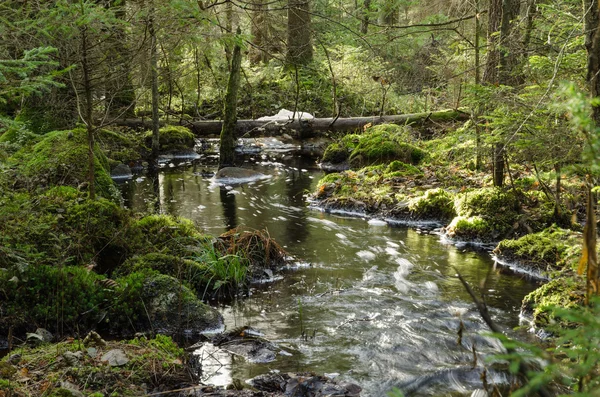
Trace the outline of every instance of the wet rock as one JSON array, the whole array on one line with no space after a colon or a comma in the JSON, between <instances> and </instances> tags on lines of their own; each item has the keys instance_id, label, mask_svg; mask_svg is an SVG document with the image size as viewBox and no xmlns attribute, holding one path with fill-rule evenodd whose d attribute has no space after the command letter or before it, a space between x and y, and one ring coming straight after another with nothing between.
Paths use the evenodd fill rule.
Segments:
<instances>
[{"instance_id":1,"label":"wet rock","mask_svg":"<svg viewBox=\"0 0 600 397\"><path fill-rule=\"evenodd\" d=\"M146 279L140 292L147 309L147 315L143 317L144 324L139 324L138 330L142 329L153 330L168 334L177 334L182 332L192 334L199 334L206 330L220 328L224 322L219 312L200 301L194 292L172 277L164 275L157 275Z\"/></svg>"},{"instance_id":2,"label":"wet rock","mask_svg":"<svg viewBox=\"0 0 600 397\"><path fill-rule=\"evenodd\" d=\"M116 179L129 179L133 176L131 168L127 165L121 163L112 169L111 174L111 178Z\"/></svg>"},{"instance_id":3,"label":"wet rock","mask_svg":"<svg viewBox=\"0 0 600 397\"><path fill-rule=\"evenodd\" d=\"M350 168L350 164L348 162L344 162L336 164L329 162L324 162L319 164L320 168L324 170L326 172L340 172L351 169Z\"/></svg>"},{"instance_id":4,"label":"wet rock","mask_svg":"<svg viewBox=\"0 0 600 397\"><path fill-rule=\"evenodd\" d=\"M228 332L216 335L212 340L213 344L228 352L242 357L252 363L266 363L274 361L280 349L276 345L261 337L263 335L258 331L248 327L241 327Z\"/></svg>"},{"instance_id":5,"label":"wet rock","mask_svg":"<svg viewBox=\"0 0 600 397\"><path fill-rule=\"evenodd\" d=\"M346 396L360 396L361 389L360 386L350 383L338 383L326 377L310 373L296 374L277 374L271 373L253 378L250 382L253 386L259 390L272 393L283 392L284 396L305 397Z\"/></svg>"},{"instance_id":6,"label":"wet rock","mask_svg":"<svg viewBox=\"0 0 600 397\"><path fill-rule=\"evenodd\" d=\"M244 183L258 180L268 178L268 176L256 171L250 169L235 167L226 167L219 170L214 177L216 182L223 183L229 183L233 184L238 183Z\"/></svg>"},{"instance_id":7,"label":"wet rock","mask_svg":"<svg viewBox=\"0 0 600 397\"><path fill-rule=\"evenodd\" d=\"M101 358L101 362L107 362L111 367L115 367L122 366L128 363L129 361L124 351L120 349L113 349L104 354Z\"/></svg>"}]
</instances>

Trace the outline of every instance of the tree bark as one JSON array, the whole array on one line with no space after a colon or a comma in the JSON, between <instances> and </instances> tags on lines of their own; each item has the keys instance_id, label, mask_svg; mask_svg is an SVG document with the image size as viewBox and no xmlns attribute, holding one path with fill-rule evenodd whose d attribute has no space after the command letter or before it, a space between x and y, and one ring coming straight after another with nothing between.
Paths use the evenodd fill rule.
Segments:
<instances>
[{"instance_id":1,"label":"tree bark","mask_svg":"<svg viewBox=\"0 0 600 397\"><path fill-rule=\"evenodd\" d=\"M285 133L298 138L302 138L315 135L319 132L333 131L338 132L359 130L368 125L374 125L386 123L392 123L400 125L410 124L425 125L432 123L459 121L466 121L471 117L468 113L457 110L443 110L434 112L397 115L343 118L318 118L307 120L238 120L235 124L235 132L237 136L245 135L253 137L279 135ZM218 120L210 121L183 121L174 124L184 125L189 128L198 136L207 136L219 134L223 126L223 122ZM117 121L115 125L136 129L147 129L151 127L151 122L140 119L126 119ZM167 124L161 120L162 125Z\"/></svg>"},{"instance_id":2,"label":"tree bark","mask_svg":"<svg viewBox=\"0 0 600 397\"><path fill-rule=\"evenodd\" d=\"M362 9L361 14L361 20L360 31L363 35L368 33L369 20L369 16L371 11L371 0L364 0Z\"/></svg>"},{"instance_id":3,"label":"tree bark","mask_svg":"<svg viewBox=\"0 0 600 397\"><path fill-rule=\"evenodd\" d=\"M488 15L487 45L488 47L486 64L483 76L483 83L490 84L498 84L498 79L499 52L498 50L498 37L497 33L499 32L502 18L502 0L490 0L489 4Z\"/></svg>"},{"instance_id":4,"label":"tree bark","mask_svg":"<svg viewBox=\"0 0 600 397\"><path fill-rule=\"evenodd\" d=\"M160 146L159 140L160 136L159 129L160 125L159 118L159 104L158 81L158 58L157 39L154 24L154 4L152 4L149 14L148 23L148 29L151 40L150 47L151 90L152 114L152 162L154 167L157 163Z\"/></svg>"},{"instance_id":5,"label":"tree bark","mask_svg":"<svg viewBox=\"0 0 600 397\"><path fill-rule=\"evenodd\" d=\"M287 36L287 51L286 60L288 64L295 65L307 64L311 62L313 58L313 52L311 36L311 24L309 0L288 0L288 13Z\"/></svg>"},{"instance_id":6,"label":"tree bark","mask_svg":"<svg viewBox=\"0 0 600 397\"><path fill-rule=\"evenodd\" d=\"M130 71L131 67L130 58L130 54L127 47L126 34L124 26L117 23L110 27L114 32L112 38L107 41L108 46L105 50L108 56L106 82L106 111L111 118L120 117L133 117L135 109L135 93ZM111 0L108 6L114 10L116 18L125 23L126 17L126 0Z\"/></svg>"},{"instance_id":7,"label":"tree bark","mask_svg":"<svg viewBox=\"0 0 600 397\"><path fill-rule=\"evenodd\" d=\"M269 58L268 49L269 39L268 30L267 5L265 4L265 0L257 0L255 4L255 9L252 14L251 22L252 46L249 52L249 59L251 63L256 64L263 62L266 63Z\"/></svg>"},{"instance_id":8,"label":"tree bark","mask_svg":"<svg viewBox=\"0 0 600 397\"><path fill-rule=\"evenodd\" d=\"M237 118L237 95L240 83L241 55L240 43L236 43L233 51L231 69L225 97L224 112L224 119L220 136L220 153L219 168L234 166L235 152L235 133ZM238 41L241 33L239 26L237 31Z\"/></svg>"},{"instance_id":9,"label":"tree bark","mask_svg":"<svg viewBox=\"0 0 600 397\"><path fill-rule=\"evenodd\" d=\"M500 29L500 68L498 78L498 82L502 85L508 85L512 86L520 84L522 77L518 67L520 50L519 46L518 31L515 27L518 21L517 20L520 10L520 0L503 0L502 5L502 17Z\"/></svg>"},{"instance_id":10,"label":"tree bark","mask_svg":"<svg viewBox=\"0 0 600 397\"><path fill-rule=\"evenodd\" d=\"M598 0L584 0L585 24L585 46L588 52L587 73L587 81L589 86L591 97L595 98L600 96L600 5ZM592 114L596 127L600 127L600 105L595 105L592 109Z\"/></svg>"},{"instance_id":11,"label":"tree bark","mask_svg":"<svg viewBox=\"0 0 600 397\"><path fill-rule=\"evenodd\" d=\"M88 142L88 186L89 198L94 201L95 197L95 165L94 148L95 144L94 133L93 108L92 89L90 73L89 58L89 47L87 26L84 25L81 29L81 43L82 57L81 59L82 65L84 97L85 99L84 122L86 126Z\"/></svg>"}]
</instances>

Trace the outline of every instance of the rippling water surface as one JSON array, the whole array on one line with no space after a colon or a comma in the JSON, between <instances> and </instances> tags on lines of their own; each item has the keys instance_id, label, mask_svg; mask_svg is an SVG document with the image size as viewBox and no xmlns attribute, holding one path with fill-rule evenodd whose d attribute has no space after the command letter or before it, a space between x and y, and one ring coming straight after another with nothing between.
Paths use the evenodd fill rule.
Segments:
<instances>
[{"instance_id":1,"label":"rippling water surface","mask_svg":"<svg viewBox=\"0 0 600 397\"><path fill-rule=\"evenodd\" d=\"M403 386L405 391L414 395L470 395L472 391L482 387L480 377L483 366L488 367L487 380L491 383L506 383L504 372L492 370L495 366L485 363L485 356L500 351L499 342L485 335L487 330L459 281L454 276L457 268L474 287L487 277L484 289L493 318L507 330L517 325L520 300L536 286L517 275L500 274L486 252L475 251L444 244L437 235L419 234L413 229L389 226L380 221L334 215L307 208L306 193L312 191L322 174L313 161L280 153L250 157L246 165L271 176L265 180L239 186L217 186L202 173L215 169L206 158L172 166L168 163L155 179L140 174L122 186L127 205L140 210L155 208L163 212L190 218L208 233L219 234L233 227L264 228L300 262L298 268L287 273L284 279L254 288L250 297L221 308L228 328L250 324L292 355L278 355L276 361L266 364L249 364L225 355L219 358L224 367L217 366L215 377L207 380L215 382L236 378L243 380L271 370L294 371L312 370L319 373L339 374L340 379L357 383L363 387L365 396L384 396L393 386ZM456 343L461 320L465 328L461 346ZM478 358L475 370L473 346Z\"/></svg>"}]
</instances>

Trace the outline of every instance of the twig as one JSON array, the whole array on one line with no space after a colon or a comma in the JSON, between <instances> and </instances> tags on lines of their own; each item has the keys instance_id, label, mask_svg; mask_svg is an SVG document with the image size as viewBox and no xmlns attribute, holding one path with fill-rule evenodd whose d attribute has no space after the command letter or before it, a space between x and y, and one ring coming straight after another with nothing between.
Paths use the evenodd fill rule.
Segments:
<instances>
[{"instance_id":1,"label":"twig","mask_svg":"<svg viewBox=\"0 0 600 397\"><path fill-rule=\"evenodd\" d=\"M456 268L453 269L457 272L457 276L472 299L476 305L480 315L491 330L495 333L502 334L501 330L492 320L485 302L479 300L469 285ZM523 361L519 363L518 373L526 379L530 379L528 375L532 370L531 366ZM541 397L550 397L554 395L544 386L540 386L538 392ZM510 355L516 353L515 349L508 347L505 348Z\"/></svg>"}]
</instances>

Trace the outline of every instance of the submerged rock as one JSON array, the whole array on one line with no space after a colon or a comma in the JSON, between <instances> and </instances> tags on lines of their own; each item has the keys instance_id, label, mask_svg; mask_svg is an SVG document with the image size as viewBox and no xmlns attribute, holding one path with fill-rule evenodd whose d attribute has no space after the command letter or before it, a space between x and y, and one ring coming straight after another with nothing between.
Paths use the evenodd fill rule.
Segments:
<instances>
[{"instance_id":1,"label":"submerged rock","mask_svg":"<svg viewBox=\"0 0 600 397\"><path fill-rule=\"evenodd\" d=\"M236 183L241 183L253 181L268 178L268 176L257 171L249 169L236 167L226 167L221 169L216 173L214 178L217 182Z\"/></svg>"},{"instance_id":2,"label":"submerged rock","mask_svg":"<svg viewBox=\"0 0 600 397\"><path fill-rule=\"evenodd\" d=\"M121 163L112 169L111 174L111 178L116 179L129 179L133 176L131 168L127 165Z\"/></svg>"}]
</instances>

